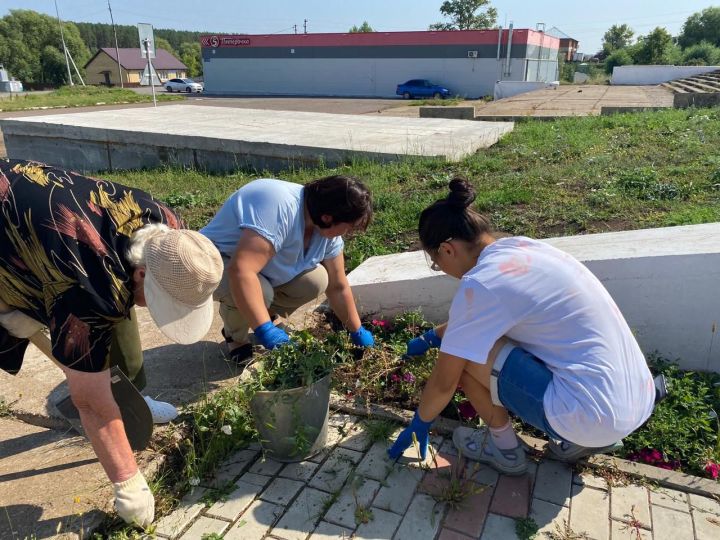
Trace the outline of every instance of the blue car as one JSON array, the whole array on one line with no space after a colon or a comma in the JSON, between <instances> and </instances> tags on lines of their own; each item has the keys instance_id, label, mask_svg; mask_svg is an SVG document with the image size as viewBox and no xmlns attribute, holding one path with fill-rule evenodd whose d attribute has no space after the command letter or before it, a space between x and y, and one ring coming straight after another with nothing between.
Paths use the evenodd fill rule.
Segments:
<instances>
[{"instance_id":1,"label":"blue car","mask_svg":"<svg viewBox=\"0 0 720 540\"><path fill-rule=\"evenodd\" d=\"M396 94L403 97L405 99L409 99L419 97L431 97L435 99L443 99L451 95L451 92L446 88L442 86L434 84L428 80L422 79L413 79L397 86Z\"/></svg>"}]
</instances>

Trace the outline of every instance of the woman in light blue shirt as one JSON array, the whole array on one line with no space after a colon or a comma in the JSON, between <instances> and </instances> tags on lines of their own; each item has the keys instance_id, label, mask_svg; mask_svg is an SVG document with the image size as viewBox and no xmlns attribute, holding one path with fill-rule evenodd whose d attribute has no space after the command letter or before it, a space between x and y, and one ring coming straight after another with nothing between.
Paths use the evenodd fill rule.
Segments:
<instances>
[{"instance_id":1,"label":"woman in light blue shirt","mask_svg":"<svg viewBox=\"0 0 720 540\"><path fill-rule=\"evenodd\" d=\"M372 334L362 326L345 273L342 236L353 231L366 229L372 217L372 200L368 189L358 180L352 177L337 175L316 180L304 186L275 179L258 179L244 186L231 195L210 223L200 231L214 243L222 255L225 265L223 279L216 292L224 325L223 333L228 343L231 356L239 365L245 365L252 356L252 347L248 340L249 329L253 328L257 339L266 349L272 349L289 341L288 333L271 322L275 315L286 317L299 307L325 292L332 309L350 332L355 345L366 347L375 344Z\"/></svg>"}]
</instances>

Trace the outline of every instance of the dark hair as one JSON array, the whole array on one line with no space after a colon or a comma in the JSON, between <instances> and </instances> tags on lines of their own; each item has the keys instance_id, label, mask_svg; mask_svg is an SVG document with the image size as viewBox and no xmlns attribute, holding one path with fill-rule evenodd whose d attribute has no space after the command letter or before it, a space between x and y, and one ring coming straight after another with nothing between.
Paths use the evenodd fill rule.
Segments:
<instances>
[{"instance_id":1,"label":"dark hair","mask_svg":"<svg viewBox=\"0 0 720 540\"><path fill-rule=\"evenodd\" d=\"M372 219L372 197L366 186L358 179L350 176L340 175L333 175L313 181L305 185L304 196L308 211L313 222L320 228L328 228L339 223L350 223L355 225L357 229L365 230ZM329 225L322 221L322 215L328 215L332 217L332 221Z\"/></svg>"},{"instance_id":2,"label":"dark hair","mask_svg":"<svg viewBox=\"0 0 720 540\"><path fill-rule=\"evenodd\" d=\"M456 177L449 182L450 194L445 198L437 201L421 212L418 229L420 240L424 249L429 250L437 249L441 243L449 238L458 239L473 243L477 241L482 234L491 232L491 227L488 219L470 208L476 197L474 188L468 181L462 178Z\"/></svg>"}]
</instances>

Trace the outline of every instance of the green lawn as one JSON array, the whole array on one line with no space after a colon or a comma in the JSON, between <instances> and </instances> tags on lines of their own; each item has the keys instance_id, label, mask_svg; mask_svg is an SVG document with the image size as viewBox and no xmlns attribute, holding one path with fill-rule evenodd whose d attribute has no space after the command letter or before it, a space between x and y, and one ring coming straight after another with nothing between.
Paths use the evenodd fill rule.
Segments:
<instances>
[{"instance_id":1,"label":"green lawn","mask_svg":"<svg viewBox=\"0 0 720 540\"><path fill-rule=\"evenodd\" d=\"M494 147L455 163L413 160L384 165L366 162L350 163L343 167L288 171L278 176L297 183L334 173L353 174L363 179L373 191L376 217L366 234L351 239L346 248L349 270L369 256L403 251L417 247L417 219L421 210L439 197L445 196L447 183L454 175L466 175L478 189L477 209L489 215L498 231L541 238L545 237L720 221L720 109L676 110L601 117L570 118L551 122L522 122ZM206 223L230 193L252 179L269 175L258 171L215 176L194 170L164 170L120 172L109 175L111 179L144 189L178 208L190 226L197 229Z\"/></svg>"},{"instance_id":2,"label":"green lawn","mask_svg":"<svg viewBox=\"0 0 720 540\"><path fill-rule=\"evenodd\" d=\"M152 102L152 96L139 94L129 89L123 89L92 86L77 86L73 87L64 87L48 93L20 95L0 99L0 112L24 110L45 107L49 108L60 107L77 107L123 103L133 103ZM171 101L184 99L184 97L161 94L160 89L156 89L158 93L157 97L158 101Z\"/></svg>"}]
</instances>

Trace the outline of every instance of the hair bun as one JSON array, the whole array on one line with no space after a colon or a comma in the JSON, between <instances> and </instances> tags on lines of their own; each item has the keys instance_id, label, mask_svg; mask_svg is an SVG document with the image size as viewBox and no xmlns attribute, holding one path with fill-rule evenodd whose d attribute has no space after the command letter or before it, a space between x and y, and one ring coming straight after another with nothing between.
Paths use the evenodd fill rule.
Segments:
<instances>
[{"instance_id":1,"label":"hair bun","mask_svg":"<svg viewBox=\"0 0 720 540\"><path fill-rule=\"evenodd\" d=\"M476 197L475 189L468 181L462 178L456 177L450 181L449 186L450 192L446 199L449 205L464 209L472 204Z\"/></svg>"}]
</instances>

